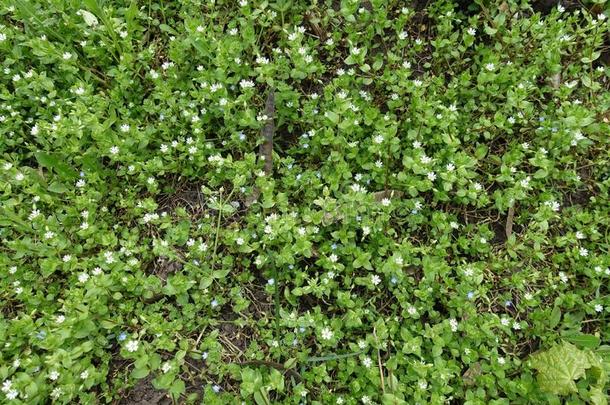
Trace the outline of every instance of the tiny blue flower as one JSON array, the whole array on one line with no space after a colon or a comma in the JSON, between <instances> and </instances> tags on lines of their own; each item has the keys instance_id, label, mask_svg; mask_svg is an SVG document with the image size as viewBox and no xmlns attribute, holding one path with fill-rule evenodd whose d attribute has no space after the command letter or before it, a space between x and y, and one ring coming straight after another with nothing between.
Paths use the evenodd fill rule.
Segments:
<instances>
[{"instance_id":1,"label":"tiny blue flower","mask_svg":"<svg viewBox=\"0 0 610 405\"><path fill-rule=\"evenodd\" d=\"M85 174L82 170L80 173L80 177L85 177Z\"/></svg>"},{"instance_id":2,"label":"tiny blue flower","mask_svg":"<svg viewBox=\"0 0 610 405\"><path fill-rule=\"evenodd\" d=\"M543 117L539 117L539 121L541 122L545 121L545 118Z\"/></svg>"},{"instance_id":3,"label":"tiny blue flower","mask_svg":"<svg viewBox=\"0 0 610 405\"><path fill-rule=\"evenodd\" d=\"M214 308L218 306L218 301L215 299L211 301L211 305L213 309Z\"/></svg>"},{"instance_id":4,"label":"tiny blue flower","mask_svg":"<svg viewBox=\"0 0 610 405\"><path fill-rule=\"evenodd\" d=\"M301 326L299 329L300 332L303 333L305 332L305 327Z\"/></svg>"},{"instance_id":5,"label":"tiny blue flower","mask_svg":"<svg viewBox=\"0 0 610 405\"><path fill-rule=\"evenodd\" d=\"M397 278L396 277L392 277L391 279L391 283L394 284L398 283L397 282Z\"/></svg>"},{"instance_id":6,"label":"tiny blue flower","mask_svg":"<svg viewBox=\"0 0 610 405\"><path fill-rule=\"evenodd\" d=\"M472 299L474 296L474 292L471 291L467 293L467 295L468 299Z\"/></svg>"},{"instance_id":7,"label":"tiny blue flower","mask_svg":"<svg viewBox=\"0 0 610 405\"><path fill-rule=\"evenodd\" d=\"M289 269L294 269L294 265L291 264L287 267L289 267Z\"/></svg>"},{"instance_id":8,"label":"tiny blue flower","mask_svg":"<svg viewBox=\"0 0 610 405\"><path fill-rule=\"evenodd\" d=\"M127 337L127 333L125 332L121 332L118 337L117 336L118 341L124 341Z\"/></svg>"},{"instance_id":9,"label":"tiny blue flower","mask_svg":"<svg viewBox=\"0 0 610 405\"><path fill-rule=\"evenodd\" d=\"M505 306L512 306L513 304L511 300L506 300L505 302Z\"/></svg>"},{"instance_id":10,"label":"tiny blue flower","mask_svg":"<svg viewBox=\"0 0 610 405\"><path fill-rule=\"evenodd\" d=\"M212 388L212 390L216 393L220 392L221 388L219 385L213 385Z\"/></svg>"},{"instance_id":11,"label":"tiny blue flower","mask_svg":"<svg viewBox=\"0 0 610 405\"><path fill-rule=\"evenodd\" d=\"M46 337L46 333L43 329L42 331L39 331L36 335L37 338L41 340L45 338Z\"/></svg>"},{"instance_id":12,"label":"tiny blue flower","mask_svg":"<svg viewBox=\"0 0 610 405\"><path fill-rule=\"evenodd\" d=\"M275 284L275 280L272 278L270 278L267 282L268 285L273 286Z\"/></svg>"},{"instance_id":13,"label":"tiny blue flower","mask_svg":"<svg viewBox=\"0 0 610 405\"><path fill-rule=\"evenodd\" d=\"M337 244L335 243L334 243L331 245L331 249L334 250L338 249L337 248Z\"/></svg>"},{"instance_id":14,"label":"tiny blue flower","mask_svg":"<svg viewBox=\"0 0 610 405\"><path fill-rule=\"evenodd\" d=\"M208 358L208 354L207 352L203 352L201 356L202 360L206 360Z\"/></svg>"}]
</instances>

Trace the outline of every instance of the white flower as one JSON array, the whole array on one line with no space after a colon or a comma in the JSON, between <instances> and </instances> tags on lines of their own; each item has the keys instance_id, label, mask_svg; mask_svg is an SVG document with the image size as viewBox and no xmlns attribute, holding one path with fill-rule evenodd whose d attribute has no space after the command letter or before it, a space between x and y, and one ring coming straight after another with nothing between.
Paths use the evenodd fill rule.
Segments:
<instances>
[{"instance_id":1,"label":"white flower","mask_svg":"<svg viewBox=\"0 0 610 405\"><path fill-rule=\"evenodd\" d=\"M58 371L54 370L52 371L51 371L49 375L49 379L55 381L59 378L60 374Z\"/></svg>"},{"instance_id":2,"label":"white flower","mask_svg":"<svg viewBox=\"0 0 610 405\"><path fill-rule=\"evenodd\" d=\"M384 139L382 135L376 135L373 139L374 143L379 144L381 144L382 143Z\"/></svg>"},{"instance_id":3,"label":"white flower","mask_svg":"<svg viewBox=\"0 0 610 405\"><path fill-rule=\"evenodd\" d=\"M7 399L12 400L18 397L18 391L14 389L7 391L6 394Z\"/></svg>"},{"instance_id":4,"label":"white flower","mask_svg":"<svg viewBox=\"0 0 610 405\"><path fill-rule=\"evenodd\" d=\"M130 128L130 125L125 123L126 124L122 124L120 127L121 132L125 133L129 132Z\"/></svg>"},{"instance_id":5,"label":"white flower","mask_svg":"<svg viewBox=\"0 0 610 405\"><path fill-rule=\"evenodd\" d=\"M31 221L38 217L40 215L40 211L36 209L34 209L28 217L29 220Z\"/></svg>"},{"instance_id":6,"label":"white flower","mask_svg":"<svg viewBox=\"0 0 610 405\"><path fill-rule=\"evenodd\" d=\"M418 384L419 388L423 390L425 390L427 388L428 384L426 381L422 380L420 380Z\"/></svg>"},{"instance_id":7,"label":"white flower","mask_svg":"<svg viewBox=\"0 0 610 405\"><path fill-rule=\"evenodd\" d=\"M559 272L558 274L560 279L563 283L565 283L569 280L568 279L567 275L563 272Z\"/></svg>"},{"instance_id":8,"label":"white flower","mask_svg":"<svg viewBox=\"0 0 610 405\"><path fill-rule=\"evenodd\" d=\"M12 385L12 381L10 380L5 380L2 385L1 391L6 393L7 392L10 390L11 390Z\"/></svg>"},{"instance_id":9,"label":"white flower","mask_svg":"<svg viewBox=\"0 0 610 405\"><path fill-rule=\"evenodd\" d=\"M119 153L119 148L116 146L112 146L109 150L111 155L115 155Z\"/></svg>"},{"instance_id":10,"label":"white flower","mask_svg":"<svg viewBox=\"0 0 610 405\"><path fill-rule=\"evenodd\" d=\"M134 352L138 350L139 344L139 342L135 340L129 340L126 345L126 350L130 352Z\"/></svg>"},{"instance_id":11,"label":"white flower","mask_svg":"<svg viewBox=\"0 0 610 405\"><path fill-rule=\"evenodd\" d=\"M30 131L32 135L37 135L39 133L39 129L37 124L33 126Z\"/></svg>"},{"instance_id":12,"label":"white flower","mask_svg":"<svg viewBox=\"0 0 610 405\"><path fill-rule=\"evenodd\" d=\"M363 404L367 405L371 403L371 401L369 397L365 395L365 396L362 397L361 400Z\"/></svg>"},{"instance_id":13,"label":"white flower","mask_svg":"<svg viewBox=\"0 0 610 405\"><path fill-rule=\"evenodd\" d=\"M78 279L80 283L84 283L89 279L89 275L86 273L81 273L80 275L79 273Z\"/></svg>"},{"instance_id":14,"label":"white flower","mask_svg":"<svg viewBox=\"0 0 610 405\"><path fill-rule=\"evenodd\" d=\"M407 312L411 315L413 315L417 314L417 310L414 306L410 306L407 308Z\"/></svg>"},{"instance_id":15,"label":"white flower","mask_svg":"<svg viewBox=\"0 0 610 405\"><path fill-rule=\"evenodd\" d=\"M575 237L580 240L585 238L585 236L581 231L577 231L575 234Z\"/></svg>"},{"instance_id":16,"label":"white flower","mask_svg":"<svg viewBox=\"0 0 610 405\"><path fill-rule=\"evenodd\" d=\"M504 326L508 326L510 324L510 320L507 318L501 318L501 324Z\"/></svg>"},{"instance_id":17,"label":"white flower","mask_svg":"<svg viewBox=\"0 0 610 405\"><path fill-rule=\"evenodd\" d=\"M0 42L2 42L6 40L6 35L4 33L0 33Z\"/></svg>"},{"instance_id":18,"label":"white flower","mask_svg":"<svg viewBox=\"0 0 610 405\"><path fill-rule=\"evenodd\" d=\"M77 184L75 184L77 188L83 188L86 184L85 180L84 179L80 179L75 183Z\"/></svg>"},{"instance_id":19,"label":"white flower","mask_svg":"<svg viewBox=\"0 0 610 405\"><path fill-rule=\"evenodd\" d=\"M376 286L381 282L381 278L377 275L376 274L371 276L371 283L375 286Z\"/></svg>"},{"instance_id":20,"label":"white flower","mask_svg":"<svg viewBox=\"0 0 610 405\"><path fill-rule=\"evenodd\" d=\"M58 315L57 317L56 315L55 321L56 323L61 324L65 321L65 316L63 315Z\"/></svg>"},{"instance_id":21,"label":"white flower","mask_svg":"<svg viewBox=\"0 0 610 405\"><path fill-rule=\"evenodd\" d=\"M422 155L420 159L421 163L426 164L428 164L432 162L432 159L426 155L424 155L426 154Z\"/></svg>"},{"instance_id":22,"label":"white flower","mask_svg":"<svg viewBox=\"0 0 610 405\"><path fill-rule=\"evenodd\" d=\"M84 371L80 373L80 378L83 379L83 380L88 378L89 374L88 370L84 370Z\"/></svg>"},{"instance_id":23,"label":"white flower","mask_svg":"<svg viewBox=\"0 0 610 405\"><path fill-rule=\"evenodd\" d=\"M11 266L9 269L9 273L11 274L15 274L17 270L17 267L15 266Z\"/></svg>"},{"instance_id":24,"label":"white flower","mask_svg":"<svg viewBox=\"0 0 610 405\"><path fill-rule=\"evenodd\" d=\"M582 257L587 257L589 252L588 251L586 248L581 247L579 250L579 255Z\"/></svg>"},{"instance_id":25,"label":"white flower","mask_svg":"<svg viewBox=\"0 0 610 405\"><path fill-rule=\"evenodd\" d=\"M515 330L519 330L521 329L521 325L517 322L513 322L512 328Z\"/></svg>"},{"instance_id":26,"label":"white flower","mask_svg":"<svg viewBox=\"0 0 610 405\"><path fill-rule=\"evenodd\" d=\"M594 308L597 313L598 311L598 313L603 311L603 306L599 304L596 304Z\"/></svg>"},{"instance_id":27,"label":"white flower","mask_svg":"<svg viewBox=\"0 0 610 405\"><path fill-rule=\"evenodd\" d=\"M362 362L363 364L366 368L370 368L372 365L372 361L370 357L365 357Z\"/></svg>"},{"instance_id":28,"label":"white flower","mask_svg":"<svg viewBox=\"0 0 610 405\"><path fill-rule=\"evenodd\" d=\"M165 362L162 366L161 368L164 374L170 371L171 369L171 364L170 366L169 362Z\"/></svg>"},{"instance_id":29,"label":"white flower","mask_svg":"<svg viewBox=\"0 0 610 405\"><path fill-rule=\"evenodd\" d=\"M338 259L337 255L333 254L332 253L329 257L329 259L332 263L336 263Z\"/></svg>"},{"instance_id":30,"label":"white flower","mask_svg":"<svg viewBox=\"0 0 610 405\"><path fill-rule=\"evenodd\" d=\"M529 185L529 181L530 183L531 178L532 177L528 176L526 178L521 180L520 183L522 187L527 188Z\"/></svg>"},{"instance_id":31,"label":"white flower","mask_svg":"<svg viewBox=\"0 0 610 405\"><path fill-rule=\"evenodd\" d=\"M474 36L476 33L476 29L474 27L470 27L469 29L468 27L467 33L472 36Z\"/></svg>"},{"instance_id":32,"label":"white flower","mask_svg":"<svg viewBox=\"0 0 610 405\"><path fill-rule=\"evenodd\" d=\"M432 171L427 173L427 177L430 181L434 181L436 178L437 177L435 172Z\"/></svg>"},{"instance_id":33,"label":"white flower","mask_svg":"<svg viewBox=\"0 0 610 405\"><path fill-rule=\"evenodd\" d=\"M59 387L55 387L57 388L54 388L50 395L53 399L57 399L61 396L63 392L61 388Z\"/></svg>"},{"instance_id":34,"label":"white flower","mask_svg":"<svg viewBox=\"0 0 610 405\"><path fill-rule=\"evenodd\" d=\"M105 261L107 264L111 264L115 262L115 259L112 252L106 252L104 253Z\"/></svg>"},{"instance_id":35,"label":"white flower","mask_svg":"<svg viewBox=\"0 0 610 405\"><path fill-rule=\"evenodd\" d=\"M503 365L504 365L506 361L505 360L503 357L498 357L497 360L498 364Z\"/></svg>"},{"instance_id":36,"label":"white flower","mask_svg":"<svg viewBox=\"0 0 610 405\"><path fill-rule=\"evenodd\" d=\"M342 397L338 397L336 401L336 404L339 405L343 405L344 403L344 399Z\"/></svg>"},{"instance_id":37,"label":"white flower","mask_svg":"<svg viewBox=\"0 0 610 405\"><path fill-rule=\"evenodd\" d=\"M560 204L556 201L552 200L550 201L546 201L544 204L549 207L554 211L556 212L559 211L560 207Z\"/></svg>"},{"instance_id":38,"label":"white flower","mask_svg":"<svg viewBox=\"0 0 610 405\"><path fill-rule=\"evenodd\" d=\"M64 60L68 60L71 59L72 55L70 52L64 52L62 56Z\"/></svg>"},{"instance_id":39,"label":"white flower","mask_svg":"<svg viewBox=\"0 0 610 405\"><path fill-rule=\"evenodd\" d=\"M384 198L381 200L381 204L385 207L389 206L391 203L390 199L388 198Z\"/></svg>"},{"instance_id":40,"label":"white flower","mask_svg":"<svg viewBox=\"0 0 610 405\"><path fill-rule=\"evenodd\" d=\"M485 68L489 71L493 71L495 69L495 65L492 63L487 63L485 66Z\"/></svg>"},{"instance_id":41,"label":"white flower","mask_svg":"<svg viewBox=\"0 0 610 405\"><path fill-rule=\"evenodd\" d=\"M322 338L326 340L328 340L332 339L333 335L333 332L327 327L326 327L322 329L321 334Z\"/></svg>"},{"instance_id":42,"label":"white flower","mask_svg":"<svg viewBox=\"0 0 610 405\"><path fill-rule=\"evenodd\" d=\"M452 332L456 332L458 328L458 323L456 319L453 318L449 320L449 322Z\"/></svg>"},{"instance_id":43,"label":"white flower","mask_svg":"<svg viewBox=\"0 0 610 405\"><path fill-rule=\"evenodd\" d=\"M63 262L69 262L72 258L72 256L67 254L62 257Z\"/></svg>"}]
</instances>

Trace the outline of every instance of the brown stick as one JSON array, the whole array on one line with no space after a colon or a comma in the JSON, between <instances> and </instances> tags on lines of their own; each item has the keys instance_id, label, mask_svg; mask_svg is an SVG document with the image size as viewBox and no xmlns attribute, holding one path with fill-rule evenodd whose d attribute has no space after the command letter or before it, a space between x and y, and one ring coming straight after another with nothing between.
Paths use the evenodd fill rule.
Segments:
<instances>
[{"instance_id":1,"label":"brown stick","mask_svg":"<svg viewBox=\"0 0 610 405\"><path fill-rule=\"evenodd\" d=\"M505 230L507 239L512 235L513 222L514 216L514 205L513 205L509 207L507 217Z\"/></svg>"},{"instance_id":2,"label":"brown stick","mask_svg":"<svg viewBox=\"0 0 610 405\"><path fill-rule=\"evenodd\" d=\"M267 97L265 105L265 111L264 113L267 118L267 122L263 128L262 133L264 141L259 148L259 155L265 160L264 169L266 175L271 175L273 168L273 140L275 128L274 123L274 114L275 110L274 101L274 92L272 88Z\"/></svg>"},{"instance_id":3,"label":"brown stick","mask_svg":"<svg viewBox=\"0 0 610 405\"><path fill-rule=\"evenodd\" d=\"M273 170L273 140L275 129L274 121L275 105L275 96L274 91L272 88L267 97L265 104L265 110L264 114L268 118L262 130L263 142L259 147L259 157L265 161L264 168L265 175L271 175ZM261 193L259 188L255 187L252 194L245 199L245 203L246 207L250 207L253 203L257 201Z\"/></svg>"}]
</instances>

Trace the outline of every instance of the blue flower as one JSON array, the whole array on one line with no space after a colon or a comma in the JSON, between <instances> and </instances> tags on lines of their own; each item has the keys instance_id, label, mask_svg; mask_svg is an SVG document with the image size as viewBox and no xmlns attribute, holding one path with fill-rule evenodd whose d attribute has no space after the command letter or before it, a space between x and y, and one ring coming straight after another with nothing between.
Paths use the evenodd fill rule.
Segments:
<instances>
[{"instance_id":1,"label":"blue flower","mask_svg":"<svg viewBox=\"0 0 610 405\"><path fill-rule=\"evenodd\" d=\"M467 295L468 299L472 299L474 296L474 292L471 291L467 293Z\"/></svg>"},{"instance_id":2,"label":"blue flower","mask_svg":"<svg viewBox=\"0 0 610 405\"><path fill-rule=\"evenodd\" d=\"M43 340L46 336L46 332L43 330L39 331L36 335L36 336L38 339Z\"/></svg>"},{"instance_id":3,"label":"blue flower","mask_svg":"<svg viewBox=\"0 0 610 405\"><path fill-rule=\"evenodd\" d=\"M221 391L221 387L218 385L214 385L213 384L212 389L215 393L217 393Z\"/></svg>"},{"instance_id":4,"label":"blue flower","mask_svg":"<svg viewBox=\"0 0 610 405\"><path fill-rule=\"evenodd\" d=\"M215 299L211 301L211 305L213 309L214 308L218 306L218 301Z\"/></svg>"},{"instance_id":5,"label":"blue flower","mask_svg":"<svg viewBox=\"0 0 610 405\"><path fill-rule=\"evenodd\" d=\"M117 338L117 339L119 342L124 341L127 337L127 333L123 331L124 332L121 332Z\"/></svg>"}]
</instances>

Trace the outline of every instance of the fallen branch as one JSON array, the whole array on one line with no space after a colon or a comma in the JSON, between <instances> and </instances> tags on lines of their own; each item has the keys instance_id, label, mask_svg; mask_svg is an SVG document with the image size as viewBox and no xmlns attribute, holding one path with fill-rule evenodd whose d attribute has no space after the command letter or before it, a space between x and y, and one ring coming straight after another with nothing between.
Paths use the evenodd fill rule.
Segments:
<instances>
[{"instance_id":1,"label":"fallen branch","mask_svg":"<svg viewBox=\"0 0 610 405\"><path fill-rule=\"evenodd\" d=\"M275 129L274 121L275 105L275 94L273 89L271 89L267 97L265 104L265 108L264 115L268 118L262 130L263 143L259 147L259 158L264 161L264 171L267 176L271 175L273 170L273 141ZM247 197L244 203L246 207L250 206L260 198L260 189L256 185L251 196Z\"/></svg>"},{"instance_id":2,"label":"fallen branch","mask_svg":"<svg viewBox=\"0 0 610 405\"><path fill-rule=\"evenodd\" d=\"M509 239L512 234L513 223L514 215L514 206L510 206L508 210L508 211L505 230L507 239Z\"/></svg>"}]
</instances>

